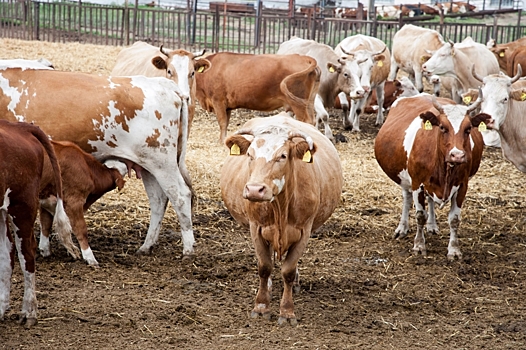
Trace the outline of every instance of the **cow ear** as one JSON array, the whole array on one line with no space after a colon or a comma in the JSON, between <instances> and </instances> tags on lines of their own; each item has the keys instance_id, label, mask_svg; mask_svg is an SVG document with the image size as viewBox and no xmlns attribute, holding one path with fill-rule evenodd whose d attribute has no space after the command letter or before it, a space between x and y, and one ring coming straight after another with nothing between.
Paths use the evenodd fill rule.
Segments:
<instances>
[{"instance_id":1,"label":"cow ear","mask_svg":"<svg viewBox=\"0 0 526 350\"><path fill-rule=\"evenodd\" d=\"M437 116L431 112L430 111L426 111L425 113L420 114L420 118L423 120L424 124L424 129L427 130L431 130L433 125L434 126L439 126L439 120Z\"/></svg>"},{"instance_id":2,"label":"cow ear","mask_svg":"<svg viewBox=\"0 0 526 350\"><path fill-rule=\"evenodd\" d=\"M340 69L339 67L334 64L330 62L327 63L327 68L329 72L330 73L334 73L339 71Z\"/></svg>"},{"instance_id":3,"label":"cow ear","mask_svg":"<svg viewBox=\"0 0 526 350\"><path fill-rule=\"evenodd\" d=\"M518 101L522 101L520 102L526 101L526 89L524 88L520 88L522 89L515 89L510 92L510 97L515 100Z\"/></svg>"},{"instance_id":4,"label":"cow ear","mask_svg":"<svg viewBox=\"0 0 526 350\"><path fill-rule=\"evenodd\" d=\"M394 82L393 83L395 87L400 88L402 85L400 81L396 79L392 81Z\"/></svg>"},{"instance_id":5,"label":"cow ear","mask_svg":"<svg viewBox=\"0 0 526 350\"><path fill-rule=\"evenodd\" d=\"M485 113L480 113L475 116L471 118L470 117L471 122L474 127L481 127L478 129L484 128L489 125L492 120L491 116Z\"/></svg>"},{"instance_id":6,"label":"cow ear","mask_svg":"<svg viewBox=\"0 0 526 350\"><path fill-rule=\"evenodd\" d=\"M166 70L167 68L166 60L159 56L157 56L152 59L152 64L157 68L161 70Z\"/></svg>"},{"instance_id":7,"label":"cow ear","mask_svg":"<svg viewBox=\"0 0 526 350\"><path fill-rule=\"evenodd\" d=\"M421 58L421 63L424 63L428 61L431 57L431 55L422 55Z\"/></svg>"},{"instance_id":8,"label":"cow ear","mask_svg":"<svg viewBox=\"0 0 526 350\"><path fill-rule=\"evenodd\" d=\"M230 150L230 155L242 155L246 154L247 151L250 146L251 142L241 135L233 135L229 137L225 140L226 147L227 146Z\"/></svg>"},{"instance_id":9,"label":"cow ear","mask_svg":"<svg viewBox=\"0 0 526 350\"><path fill-rule=\"evenodd\" d=\"M478 98L478 90L476 89L469 89L468 91L462 94L461 93L462 100L465 105L470 105L472 102L477 100Z\"/></svg>"},{"instance_id":10,"label":"cow ear","mask_svg":"<svg viewBox=\"0 0 526 350\"><path fill-rule=\"evenodd\" d=\"M118 191L120 191L122 190L124 186L126 181L121 177L123 176L119 176L115 181L117 188Z\"/></svg>"},{"instance_id":11,"label":"cow ear","mask_svg":"<svg viewBox=\"0 0 526 350\"><path fill-rule=\"evenodd\" d=\"M313 144L313 148L309 150L309 144L304 140L295 143L291 155L307 163L312 163L313 161L313 156L316 151L317 148L315 144Z\"/></svg>"},{"instance_id":12,"label":"cow ear","mask_svg":"<svg viewBox=\"0 0 526 350\"><path fill-rule=\"evenodd\" d=\"M203 73L211 67L211 62L206 59L196 59L194 63L194 70L199 73Z\"/></svg>"}]
</instances>

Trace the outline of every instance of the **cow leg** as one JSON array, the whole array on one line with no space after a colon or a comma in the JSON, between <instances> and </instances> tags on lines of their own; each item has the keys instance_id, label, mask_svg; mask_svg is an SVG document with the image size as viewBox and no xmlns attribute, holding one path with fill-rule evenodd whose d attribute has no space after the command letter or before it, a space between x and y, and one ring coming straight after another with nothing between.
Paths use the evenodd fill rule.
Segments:
<instances>
[{"instance_id":1,"label":"cow leg","mask_svg":"<svg viewBox=\"0 0 526 350\"><path fill-rule=\"evenodd\" d=\"M391 60L389 76L388 80L392 81L396 79L399 68L398 64L395 59L393 54L392 53L390 61Z\"/></svg>"},{"instance_id":2,"label":"cow leg","mask_svg":"<svg viewBox=\"0 0 526 350\"><path fill-rule=\"evenodd\" d=\"M456 258L461 259L462 255L460 249L458 238L458 229L460 225L461 219L461 208L457 204L457 194L455 194L451 200L451 206L448 217L448 221L450 228L450 241L449 241L447 258L450 260L454 260Z\"/></svg>"},{"instance_id":3,"label":"cow leg","mask_svg":"<svg viewBox=\"0 0 526 350\"><path fill-rule=\"evenodd\" d=\"M435 204L433 198L428 196L427 199L429 211L428 209L428 217L426 225L427 232L430 234L438 234L439 230L438 231L438 226L436 222Z\"/></svg>"},{"instance_id":4,"label":"cow leg","mask_svg":"<svg viewBox=\"0 0 526 350\"><path fill-rule=\"evenodd\" d=\"M424 229L427 219L427 213L425 209L425 195L424 190L421 186L419 189L413 192L413 198L415 205L416 213L415 215L417 223L417 230L414 241L413 253L416 255L420 252L425 257L427 254L425 243Z\"/></svg>"},{"instance_id":5,"label":"cow leg","mask_svg":"<svg viewBox=\"0 0 526 350\"><path fill-rule=\"evenodd\" d=\"M384 122L384 107L383 109L384 103L384 93L385 81L375 87L376 91L377 100L378 106L377 117L375 125L377 126L381 126Z\"/></svg>"},{"instance_id":6,"label":"cow leg","mask_svg":"<svg viewBox=\"0 0 526 350\"><path fill-rule=\"evenodd\" d=\"M423 92L423 76L422 72L421 67L414 67L414 72L415 86L420 93Z\"/></svg>"},{"instance_id":7,"label":"cow leg","mask_svg":"<svg viewBox=\"0 0 526 350\"><path fill-rule=\"evenodd\" d=\"M231 111L229 108L228 110L226 106L217 106L217 108L215 103L214 106L214 111L216 114L218 122L220 129L220 143L223 144L227 136L228 127L230 118L231 118Z\"/></svg>"},{"instance_id":8,"label":"cow leg","mask_svg":"<svg viewBox=\"0 0 526 350\"><path fill-rule=\"evenodd\" d=\"M96 259L89 245L88 238L87 226L85 221L83 207L85 201L79 201L78 199L87 198L87 196L79 194L78 196L70 196L72 197L68 202L67 214L71 222L73 231L75 234L81 248L82 254L83 259L91 266L95 267L99 267L99 264ZM74 198L79 198L77 199L72 199Z\"/></svg>"},{"instance_id":9,"label":"cow leg","mask_svg":"<svg viewBox=\"0 0 526 350\"><path fill-rule=\"evenodd\" d=\"M334 143L335 143L334 137L331 129L329 125L329 114L325 108L321 99L317 93L314 104L317 117L316 122L316 127L319 128L319 120L320 120L324 123L325 136Z\"/></svg>"},{"instance_id":10,"label":"cow leg","mask_svg":"<svg viewBox=\"0 0 526 350\"><path fill-rule=\"evenodd\" d=\"M49 257L51 254L50 242L50 238L52 228L53 220L53 215L41 205L40 210L40 227L41 229L39 243L38 247L40 252L43 257Z\"/></svg>"},{"instance_id":11,"label":"cow leg","mask_svg":"<svg viewBox=\"0 0 526 350\"><path fill-rule=\"evenodd\" d=\"M270 316L271 286L272 286L270 277L272 272L273 266L272 258L273 254L273 250L270 244L262 238L260 228L251 222L250 229L252 238L258 262L259 288L255 300L255 306L251 313L251 318L256 318L259 316L269 320Z\"/></svg>"},{"instance_id":12,"label":"cow leg","mask_svg":"<svg viewBox=\"0 0 526 350\"><path fill-rule=\"evenodd\" d=\"M14 249L13 240L7 224L8 217L7 210L9 204L9 200L6 193L4 198L2 207L0 207L0 283L0 322L4 319L5 312L9 309L9 303L11 283L11 279L14 266Z\"/></svg>"},{"instance_id":13,"label":"cow leg","mask_svg":"<svg viewBox=\"0 0 526 350\"><path fill-rule=\"evenodd\" d=\"M352 120L350 120L350 109L349 102L347 98L347 94L343 93L345 92L340 92L338 95L343 112L343 124L345 129L347 130L351 130L352 128Z\"/></svg>"},{"instance_id":14,"label":"cow leg","mask_svg":"<svg viewBox=\"0 0 526 350\"><path fill-rule=\"evenodd\" d=\"M410 189L402 188L402 192L403 202L402 212L399 224L393 236L393 239L400 239L406 237L408 233L409 229L409 212L411 208L413 202L412 193Z\"/></svg>"},{"instance_id":15,"label":"cow leg","mask_svg":"<svg viewBox=\"0 0 526 350\"><path fill-rule=\"evenodd\" d=\"M353 113L352 111L354 108L353 121L353 131L360 131L360 116L364 108L369 95L370 95L370 92L366 92L364 97L360 99L351 101L351 105L354 107L351 107L351 113Z\"/></svg>"},{"instance_id":16,"label":"cow leg","mask_svg":"<svg viewBox=\"0 0 526 350\"><path fill-rule=\"evenodd\" d=\"M347 117L347 122L352 126L351 130L356 132L360 131L359 124L360 124L359 117L358 113L359 101L355 100L356 99L351 99L351 106L348 118Z\"/></svg>"}]
</instances>

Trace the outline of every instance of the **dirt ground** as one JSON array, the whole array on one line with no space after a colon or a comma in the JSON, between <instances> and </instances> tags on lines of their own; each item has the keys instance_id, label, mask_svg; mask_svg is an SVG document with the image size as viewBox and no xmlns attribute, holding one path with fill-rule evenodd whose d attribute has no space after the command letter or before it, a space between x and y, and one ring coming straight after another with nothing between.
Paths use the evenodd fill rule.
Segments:
<instances>
[{"instance_id":1,"label":"dirt ground","mask_svg":"<svg viewBox=\"0 0 526 350\"><path fill-rule=\"evenodd\" d=\"M440 234L427 237L428 257L416 256L411 253L415 222L411 212L411 232L407 239L392 240L401 212L401 191L380 169L374 157L373 146L377 129L372 114L363 118L361 133L343 132L340 111L333 111L331 126L348 141L336 144L341 158L345 179L341 202L334 214L320 230L312 235L299 266L302 288L294 297L298 326L278 326L277 319L282 288L278 261L272 276L274 284L271 321L249 318L258 284L256 261L248 230L237 225L222 204L219 187L219 171L228 151L218 142L219 130L214 115L199 110L191 131L187 160L199 199L194 218L197 254L193 260L183 260L178 222L173 209L168 207L159 242L149 257L134 254L144 240L149 220L148 203L141 181L129 178L123 191L108 193L86 213L90 243L101 268L95 269L69 257L56 239L52 241L53 255L46 259L38 257L37 272L38 324L29 330L17 324L23 292L23 278L17 263L13 278L11 309L0 324L0 349L406 349L526 349L526 300L524 296L526 267L524 175L502 158L500 149L486 148L479 173L470 181L470 189L463 208L460 232L463 260L450 262L446 258L449 235L447 220L449 205L437 212ZM28 42L0 39L0 57L49 58L59 69L108 73L119 48ZM231 132L257 112L236 111L229 127Z\"/></svg>"}]
</instances>

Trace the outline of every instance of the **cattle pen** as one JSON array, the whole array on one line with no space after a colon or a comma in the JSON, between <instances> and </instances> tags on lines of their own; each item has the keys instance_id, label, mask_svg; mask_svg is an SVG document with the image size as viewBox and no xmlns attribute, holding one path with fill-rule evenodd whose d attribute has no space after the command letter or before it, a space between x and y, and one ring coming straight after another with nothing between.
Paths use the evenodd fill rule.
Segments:
<instances>
[{"instance_id":1,"label":"cattle pen","mask_svg":"<svg viewBox=\"0 0 526 350\"><path fill-rule=\"evenodd\" d=\"M493 37L498 43L512 41L526 35L526 25L521 25L522 9L504 9L488 10L466 14L462 17L454 13L444 20L444 16L430 16L404 17L388 20L364 20L335 18L332 12L310 11L306 14L283 10L243 7L213 6L209 9L148 7L144 6L113 6L76 2L50 2L27 0L0 0L0 36L28 40L40 40L54 42L75 42L126 46L138 41L144 41L155 46L182 48L189 50L229 51L251 53L275 53L280 43L294 36L315 40L333 47L346 37L356 34L362 34L374 36L383 41L390 47L393 35L405 22L436 30L447 39L459 42L469 35L477 42L485 43ZM459 18L492 16L511 12L518 14L516 22L503 24L497 22L479 23L452 19Z\"/></svg>"}]
</instances>

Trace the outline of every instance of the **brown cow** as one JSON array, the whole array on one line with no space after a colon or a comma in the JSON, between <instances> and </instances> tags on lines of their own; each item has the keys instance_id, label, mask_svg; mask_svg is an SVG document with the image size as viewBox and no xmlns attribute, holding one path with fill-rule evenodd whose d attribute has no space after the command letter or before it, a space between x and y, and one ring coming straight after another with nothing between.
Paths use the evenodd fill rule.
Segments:
<instances>
[{"instance_id":1,"label":"brown cow","mask_svg":"<svg viewBox=\"0 0 526 350\"><path fill-rule=\"evenodd\" d=\"M261 316L270 318L270 288L272 283L270 278L274 262L273 258L275 253L278 261L283 260L281 271L284 284L284 289L280 305L279 325L289 320L292 325L297 324L292 295L293 286L299 289L299 277L296 264L305 250L310 233L321 226L330 216L339 202L342 190L343 178L338 152L330 141L313 126L288 117L285 112L275 116L266 118L255 118L245 123L241 130L227 139L226 144L231 151L222 168L220 183L223 201L234 218L243 225L249 226L257 257L260 283L251 317Z\"/></svg>"},{"instance_id":2,"label":"brown cow","mask_svg":"<svg viewBox=\"0 0 526 350\"><path fill-rule=\"evenodd\" d=\"M526 46L519 46L511 52L508 58L507 69L507 75L511 77L515 76L518 71L518 66L522 67L526 67ZM526 76L526 70L522 71L521 76Z\"/></svg>"},{"instance_id":3,"label":"brown cow","mask_svg":"<svg viewBox=\"0 0 526 350\"><path fill-rule=\"evenodd\" d=\"M267 54L261 55L221 52L206 57L213 66L203 74L199 74L196 79L197 85L197 98L202 108L210 112L215 112L220 128L220 139L222 143L226 137L231 111L238 108L244 108L262 111L272 111L281 107L290 108L298 120L315 125L314 100L318 89L321 73L316 60L307 56L295 55L273 55Z\"/></svg>"},{"instance_id":4,"label":"brown cow","mask_svg":"<svg viewBox=\"0 0 526 350\"><path fill-rule=\"evenodd\" d=\"M508 73L508 59L509 57L515 49L522 46L526 46L526 37L521 38L511 42L500 44L496 44L495 40L491 39L486 45L493 53L496 57L498 61L501 71Z\"/></svg>"},{"instance_id":5,"label":"brown cow","mask_svg":"<svg viewBox=\"0 0 526 350\"><path fill-rule=\"evenodd\" d=\"M481 99L469 107L455 104L452 100L440 98L426 94L400 99L392 107L386 122L379 132L375 140L375 156L380 166L389 177L402 187L403 201L402 217L393 238L402 238L407 235L409 227L408 218L413 199L418 199L415 203L417 227L413 250L416 255L419 251L426 256L426 248L424 234L424 225L429 233L438 233L435 215L435 202L441 206L451 202L448 218L450 229L450 238L447 256L450 260L461 256L457 234L461 219L461 208L467 192L469 179L477 172L480 164L484 145L482 136L477 128L482 121L487 124L492 118L486 114L479 114L474 117L469 116L470 112L476 109L480 103ZM425 208L426 197L429 207L429 214Z\"/></svg>"},{"instance_id":6,"label":"brown cow","mask_svg":"<svg viewBox=\"0 0 526 350\"><path fill-rule=\"evenodd\" d=\"M107 192L117 188L122 189L124 185L123 175L126 174L126 165L120 162L108 161L115 165L118 169L101 164L91 155L81 150L77 145L66 141L61 142L52 141L53 146L61 169L64 195L63 199L66 212L71 222L72 228L76 236L81 248L83 259L91 266L97 267L98 263L89 245L87 235L87 228L83 213L97 200ZM42 255L46 257L51 254L49 239L54 215L57 202L54 178L50 164L46 157L41 183L40 202L40 214L41 232L39 244L39 249Z\"/></svg>"},{"instance_id":7,"label":"brown cow","mask_svg":"<svg viewBox=\"0 0 526 350\"><path fill-rule=\"evenodd\" d=\"M1 196L0 205L0 320L3 320L6 311L9 307L9 300L11 285L11 278L14 267L15 251L15 245L18 252L18 257L24 276L24 293L20 323L25 323L28 328L37 323L36 272L36 242L33 230L38 208L38 197L45 154L49 157L53 171L54 181L58 184L54 193L57 198L57 213L55 221L59 238L71 254L76 258L77 252L71 238L71 226L65 213L62 201L62 185L59 165L52 146L46 135L38 127L25 123L12 123L0 119L0 192Z\"/></svg>"}]
</instances>

